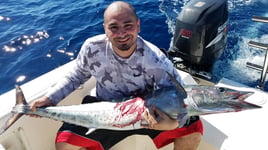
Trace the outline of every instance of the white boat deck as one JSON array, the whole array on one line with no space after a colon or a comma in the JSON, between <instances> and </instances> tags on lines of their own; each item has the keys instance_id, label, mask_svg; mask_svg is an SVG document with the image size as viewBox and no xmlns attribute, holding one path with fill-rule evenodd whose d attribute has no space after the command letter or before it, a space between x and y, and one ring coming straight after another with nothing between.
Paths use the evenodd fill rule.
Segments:
<instances>
[{"instance_id":1,"label":"white boat deck","mask_svg":"<svg viewBox=\"0 0 268 150\"><path fill-rule=\"evenodd\" d=\"M266 135L268 132L268 122L265 116L268 112L267 104L268 94L253 88L248 88L244 85L239 84L225 79L216 86L226 86L242 90L252 90L256 93L246 100L264 107L262 109L242 111L244 112L219 114L209 115L200 117L202 118L204 126L204 135L198 150L239 150L237 149L250 150L255 149L262 150L267 149L268 145ZM26 116L23 116L10 128L0 136L0 150L55 150L54 141L56 132L62 123L60 122L44 118L34 118ZM45 94L48 87L53 86L56 81L60 79L62 74L73 64L71 62L67 64L21 86L27 100L29 102ZM113 147L112 150L152 150L156 149L149 137L140 135L136 135L127 138ZM61 102L60 105L79 104L84 96L90 93L94 93L95 83L94 79L91 79ZM15 104L15 91L12 90L0 96L0 126L4 123L12 108ZM196 84L195 80L187 73L179 71L181 74L186 84ZM162 150L169 150L173 149L173 145L171 144L161 149Z\"/></svg>"}]
</instances>

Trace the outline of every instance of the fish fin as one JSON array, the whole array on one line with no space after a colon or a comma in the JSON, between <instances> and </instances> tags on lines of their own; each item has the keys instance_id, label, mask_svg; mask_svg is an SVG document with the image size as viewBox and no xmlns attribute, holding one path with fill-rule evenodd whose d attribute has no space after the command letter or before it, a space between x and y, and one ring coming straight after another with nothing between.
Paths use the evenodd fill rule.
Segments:
<instances>
[{"instance_id":1,"label":"fish fin","mask_svg":"<svg viewBox=\"0 0 268 150\"><path fill-rule=\"evenodd\" d=\"M179 93L181 93L184 98L188 97L187 96L187 93L181 84L177 81L175 77L173 77L168 71L167 73L168 75L174 84L177 89L178 89Z\"/></svg>"},{"instance_id":2,"label":"fish fin","mask_svg":"<svg viewBox=\"0 0 268 150\"><path fill-rule=\"evenodd\" d=\"M13 113L8 119L5 123L3 127L0 128L0 136L3 133L18 120L23 114L21 113ZM21 105L19 104L27 105L27 103L25 99L24 95L20 87L21 86L15 85L16 91L16 105L14 106ZM12 108L15 109L15 108L16 107Z\"/></svg>"},{"instance_id":3,"label":"fish fin","mask_svg":"<svg viewBox=\"0 0 268 150\"><path fill-rule=\"evenodd\" d=\"M8 118L8 119L5 123L3 127L0 128L0 135L3 133L17 121L23 114L17 113L13 114L12 115L12 116Z\"/></svg>"},{"instance_id":4,"label":"fish fin","mask_svg":"<svg viewBox=\"0 0 268 150\"><path fill-rule=\"evenodd\" d=\"M186 115L180 120L179 121L179 128L182 128L183 127L190 122L190 117L187 115Z\"/></svg>"},{"instance_id":5,"label":"fish fin","mask_svg":"<svg viewBox=\"0 0 268 150\"><path fill-rule=\"evenodd\" d=\"M16 105L22 104L27 105L27 103L24 96L23 92L20 87L19 85L15 85L16 91Z\"/></svg>"}]
</instances>

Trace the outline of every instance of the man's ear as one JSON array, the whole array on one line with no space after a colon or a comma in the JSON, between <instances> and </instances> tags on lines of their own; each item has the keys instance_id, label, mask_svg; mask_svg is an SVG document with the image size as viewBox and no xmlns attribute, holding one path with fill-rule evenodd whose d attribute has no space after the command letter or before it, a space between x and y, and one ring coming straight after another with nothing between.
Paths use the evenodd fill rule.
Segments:
<instances>
[{"instance_id":1,"label":"man's ear","mask_svg":"<svg viewBox=\"0 0 268 150\"><path fill-rule=\"evenodd\" d=\"M105 24L106 23L103 23L103 29L106 35Z\"/></svg>"},{"instance_id":2,"label":"man's ear","mask_svg":"<svg viewBox=\"0 0 268 150\"><path fill-rule=\"evenodd\" d=\"M138 34L140 31L140 19L138 19L137 22Z\"/></svg>"}]
</instances>

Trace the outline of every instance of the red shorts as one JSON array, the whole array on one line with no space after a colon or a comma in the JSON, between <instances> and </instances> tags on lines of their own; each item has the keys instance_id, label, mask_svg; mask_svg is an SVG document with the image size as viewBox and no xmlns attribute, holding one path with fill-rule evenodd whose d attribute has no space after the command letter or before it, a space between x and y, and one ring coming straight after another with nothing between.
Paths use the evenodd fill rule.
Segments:
<instances>
[{"instance_id":1,"label":"red shorts","mask_svg":"<svg viewBox=\"0 0 268 150\"><path fill-rule=\"evenodd\" d=\"M108 149L118 142L127 137L128 136L136 134L143 135L147 135L151 137L153 141L157 148L160 148L173 142L177 138L193 133L198 132L202 134L203 134L203 126L201 120L197 120L189 126L167 131L159 131L147 129L130 130L126 131L121 131L109 130L99 129L93 132L89 135L84 135L87 131L85 128L81 127L82 129L81 133L78 126L71 125L76 130L74 133L73 130L66 130L66 127L62 127L57 135L56 139L56 143L59 142L63 142L78 146L85 147L86 147L91 150L101 150ZM79 133L75 132L78 131L79 129ZM69 123L68 126L70 126L70 125Z\"/></svg>"},{"instance_id":2,"label":"red shorts","mask_svg":"<svg viewBox=\"0 0 268 150\"><path fill-rule=\"evenodd\" d=\"M153 139L153 141L157 148L160 148L173 142L177 138L179 138L183 136L197 132L203 134L203 126L201 120L199 120L187 127L177 128L177 129L161 132L158 136Z\"/></svg>"}]
</instances>

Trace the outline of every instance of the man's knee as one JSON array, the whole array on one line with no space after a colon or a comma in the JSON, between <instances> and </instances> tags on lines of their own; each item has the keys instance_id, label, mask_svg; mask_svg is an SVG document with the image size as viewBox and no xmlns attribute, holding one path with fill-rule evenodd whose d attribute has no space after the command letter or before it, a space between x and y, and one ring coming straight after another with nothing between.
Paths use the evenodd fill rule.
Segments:
<instances>
[{"instance_id":1,"label":"man's knee","mask_svg":"<svg viewBox=\"0 0 268 150\"><path fill-rule=\"evenodd\" d=\"M56 150L87 150L87 148L85 148L77 146L62 142L57 143L55 144L56 148Z\"/></svg>"},{"instance_id":2,"label":"man's knee","mask_svg":"<svg viewBox=\"0 0 268 150\"><path fill-rule=\"evenodd\" d=\"M182 137L180 138L175 139L174 144L174 150L196 150L198 147L200 143L202 136L202 134L198 132L196 132Z\"/></svg>"}]
</instances>

